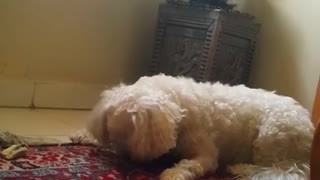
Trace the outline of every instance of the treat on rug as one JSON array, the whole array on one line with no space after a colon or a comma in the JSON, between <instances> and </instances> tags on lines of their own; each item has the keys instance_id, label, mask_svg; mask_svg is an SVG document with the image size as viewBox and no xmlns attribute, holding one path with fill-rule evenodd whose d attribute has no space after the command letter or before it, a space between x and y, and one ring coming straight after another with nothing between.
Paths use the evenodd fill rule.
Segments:
<instances>
[{"instance_id":1,"label":"treat on rug","mask_svg":"<svg viewBox=\"0 0 320 180\"><path fill-rule=\"evenodd\" d=\"M25 156L26 152L27 152L27 148L25 146L24 148L22 144L16 144L18 145L13 145L1 151L0 154L1 156L0 157L2 157L8 160L10 160Z\"/></svg>"}]
</instances>

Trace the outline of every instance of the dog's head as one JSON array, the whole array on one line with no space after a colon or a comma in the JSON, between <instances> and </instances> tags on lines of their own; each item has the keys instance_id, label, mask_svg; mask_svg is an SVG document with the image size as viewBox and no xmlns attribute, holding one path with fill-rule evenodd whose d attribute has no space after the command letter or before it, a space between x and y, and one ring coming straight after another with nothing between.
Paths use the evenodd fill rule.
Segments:
<instances>
[{"instance_id":1,"label":"dog's head","mask_svg":"<svg viewBox=\"0 0 320 180\"><path fill-rule=\"evenodd\" d=\"M150 160L158 157L168 152L168 151L176 146L176 141L177 135L176 128L177 122L183 117L181 108L175 103L169 100L169 98L160 92L154 92L147 88L128 86L123 86L125 85L104 92L102 98L98 104L94 109L88 124L88 130L102 143L113 143L120 149L128 153L134 160Z\"/></svg>"}]
</instances>

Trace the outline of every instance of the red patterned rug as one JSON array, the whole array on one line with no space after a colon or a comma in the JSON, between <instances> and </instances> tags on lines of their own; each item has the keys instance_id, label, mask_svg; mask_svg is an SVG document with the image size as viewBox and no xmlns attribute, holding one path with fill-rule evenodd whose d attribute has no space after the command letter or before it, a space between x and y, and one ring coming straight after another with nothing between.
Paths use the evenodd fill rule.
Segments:
<instances>
[{"instance_id":1,"label":"red patterned rug","mask_svg":"<svg viewBox=\"0 0 320 180\"><path fill-rule=\"evenodd\" d=\"M169 167L169 164L165 161L161 160L151 163L142 165L120 158L108 151L99 149L92 146L69 145L65 146L49 146L33 147L29 148L26 157L10 161L0 159L0 180L13 179L34 179L39 180L43 179L48 180L52 179L57 180L64 180L79 179L84 180L88 179L121 180L149 180L156 179L160 173L164 168ZM232 179L231 176L221 175L214 174L202 179L203 180L228 180Z\"/></svg>"}]
</instances>

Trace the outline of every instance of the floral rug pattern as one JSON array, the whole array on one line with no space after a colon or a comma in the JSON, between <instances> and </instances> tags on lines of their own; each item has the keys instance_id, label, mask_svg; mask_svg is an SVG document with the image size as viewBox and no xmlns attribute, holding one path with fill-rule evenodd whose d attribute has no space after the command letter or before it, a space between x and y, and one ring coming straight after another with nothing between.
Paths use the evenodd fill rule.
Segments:
<instances>
[{"instance_id":1,"label":"floral rug pattern","mask_svg":"<svg viewBox=\"0 0 320 180\"><path fill-rule=\"evenodd\" d=\"M97 148L93 146L71 145L64 146L49 146L31 147L29 148L25 157L14 160L8 161L0 158L0 180L16 180L21 179L25 180L29 179L40 180L74 180L89 180L93 179L108 180L150 180L157 179L158 176L163 169L171 166L159 165L163 163L151 163L142 165L123 159L108 151ZM232 179L231 176L224 176L212 175L208 177L201 180L227 180Z\"/></svg>"}]
</instances>

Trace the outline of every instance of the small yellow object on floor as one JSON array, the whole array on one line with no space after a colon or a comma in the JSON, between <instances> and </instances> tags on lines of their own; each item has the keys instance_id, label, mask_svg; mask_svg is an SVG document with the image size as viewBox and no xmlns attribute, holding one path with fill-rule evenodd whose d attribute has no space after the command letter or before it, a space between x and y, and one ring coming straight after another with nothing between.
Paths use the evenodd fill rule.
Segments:
<instances>
[{"instance_id":1,"label":"small yellow object on floor","mask_svg":"<svg viewBox=\"0 0 320 180\"><path fill-rule=\"evenodd\" d=\"M1 151L1 157L3 157L5 159L10 160L25 156L27 151L27 148L25 147L21 144L16 144L18 145L13 145Z\"/></svg>"}]
</instances>

